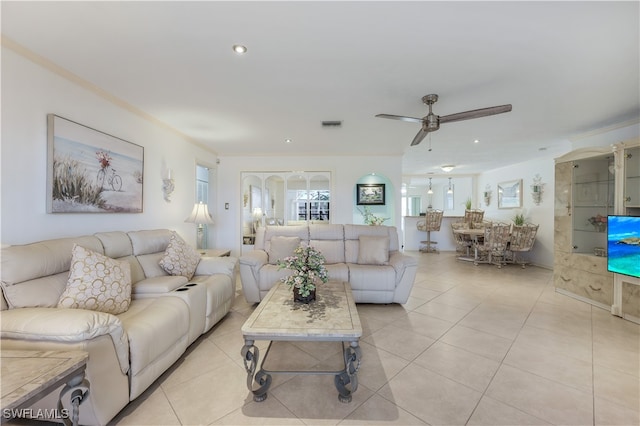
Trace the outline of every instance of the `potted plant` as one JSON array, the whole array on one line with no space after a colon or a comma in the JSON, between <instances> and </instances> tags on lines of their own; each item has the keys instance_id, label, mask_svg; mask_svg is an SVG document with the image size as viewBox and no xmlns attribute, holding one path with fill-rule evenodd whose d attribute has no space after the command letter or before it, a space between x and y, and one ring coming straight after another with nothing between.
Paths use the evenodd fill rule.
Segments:
<instances>
[{"instance_id":1,"label":"potted plant","mask_svg":"<svg viewBox=\"0 0 640 426\"><path fill-rule=\"evenodd\" d=\"M465 206L466 210L471 210L472 208L472 200L471 198L467 198L467 200L465 202Z\"/></svg>"},{"instance_id":2,"label":"potted plant","mask_svg":"<svg viewBox=\"0 0 640 426\"><path fill-rule=\"evenodd\" d=\"M328 274L325 265L325 258L320 251L311 246L303 246L301 245L294 250L294 255L287 257L277 262L279 269L289 269L295 272L291 275L281 279L293 292L295 301L299 301L307 304L315 299L316 284L320 282L325 283L328 281Z\"/></svg>"},{"instance_id":3,"label":"potted plant","mask_svg":"<svg viewBox=\"0 0 640 426\"><path fill-rule=\"evenodd\" d=\"M370 225L374 226L375 225L382 225L385 221L389 219L390 218L385 218L379 217L372 213L369 207L365 205L364 209L364 213L362 210L358 209L362 215L364 220L364 223Z\"/></svg>"},{"instance_id":4,"label":"potted plant","mask_svg":"<svg viewBox=\"0 0 640 426\"><path fill-rule=\"evenodd\" d=\"M525 218L523 213L517 213L512 220L516 226L520 226L524 225L525 221Z\"/></svg>"}]
</instances>

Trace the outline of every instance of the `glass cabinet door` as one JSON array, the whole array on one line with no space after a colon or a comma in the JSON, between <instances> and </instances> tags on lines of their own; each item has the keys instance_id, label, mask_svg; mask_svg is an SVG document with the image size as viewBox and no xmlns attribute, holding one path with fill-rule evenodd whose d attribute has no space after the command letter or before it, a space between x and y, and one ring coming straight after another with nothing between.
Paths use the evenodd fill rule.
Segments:
<instances>
[{"instance_id":1,"label":"glass cabinet door","mask_svg":"<svg viewBox=\"0 0 640 426\"><path fill-rule=\"evenodd\" d=\"M606 248L606 230L607 216L614 213L614 163L613 154L581 160L573 161L572 198L573 213L572 218L572 224L573 236L572 241L574 253L594 253L596 248L602 249Z\"/></svg>"},{"instance_id":2,"label":"glass cabinet door","mask_svg":"<svg viewBox=\"0 0 640 426\"><path fill-rule=\"evenodd\" d=\"M625 163L624 202L624 206L626 210L626 214L634 216L640 216L640 147L625 149Z\"/></svg>"}]
</instances>

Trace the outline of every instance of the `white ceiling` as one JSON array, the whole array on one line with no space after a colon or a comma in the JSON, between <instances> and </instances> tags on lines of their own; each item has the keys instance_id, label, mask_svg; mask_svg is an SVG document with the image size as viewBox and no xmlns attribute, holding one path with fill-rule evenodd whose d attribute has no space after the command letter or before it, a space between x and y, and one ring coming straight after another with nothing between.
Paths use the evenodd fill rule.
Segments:
<instances>
[{"instance_id":1,"label":"white ceiling","mask_svg":"<svg viewBox=\"0 0 640 426\"><path fill-rule=\"evenodd\" d=\"M455 174L471 174L567 150L570 137L640 117L640 68L639 2L266 2L18 2L2 1L2 35L99 87L223 155L403 155L403 173L411 176L440 171L441 164L456 164ZM373 117L379 113L424 117L428 111L421 97L434 92L441 96L433 111L440 115L511 103L513 112L444 125L430 137L414 148L409 146L420 125ZM241 57L232 52L232 44L245 44L249 51ZM321 128L322 120L342 120L341 128Z\"/></svg>"}]
</instances>

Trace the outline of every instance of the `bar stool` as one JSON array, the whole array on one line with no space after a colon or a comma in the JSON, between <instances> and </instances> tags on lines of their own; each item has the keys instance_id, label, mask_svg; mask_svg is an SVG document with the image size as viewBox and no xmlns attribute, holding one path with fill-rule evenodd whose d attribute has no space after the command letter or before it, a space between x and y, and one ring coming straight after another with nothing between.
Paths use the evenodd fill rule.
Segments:
<instances>
[{"instance_id":1,"label":"bar stool","mask_svg":"<svg viewBox=\"0 0 640 426\"><path fill-rule=\"evenodd\" d=\"M426 212L424 221L418 221L416 225L418 230L422 231L426 231L427 235L427 241L421 241L420 252L439 252L436 248L431 246L437 244L437 241L432 241L430 235L431 231L439 231L441 226L443 215L443 210L430 210Z\"/></svg>"}]
</instances>

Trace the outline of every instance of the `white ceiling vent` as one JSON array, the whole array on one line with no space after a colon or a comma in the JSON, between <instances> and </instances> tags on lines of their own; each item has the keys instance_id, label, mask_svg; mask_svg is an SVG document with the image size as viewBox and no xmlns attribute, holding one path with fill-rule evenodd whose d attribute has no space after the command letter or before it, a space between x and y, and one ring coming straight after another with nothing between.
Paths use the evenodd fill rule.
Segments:
<instances>
[{"instance_id":1,"label":"white ceiling vent","mask_svg":"<svg viewBox=\"0 0 640 426\"><path fill-rule=\"evenodd\" d=\"M322 127L339 127L342 125L342 121L336 120L332 120L334 121L322 121Z\"/></svg>"}]
</instances>

